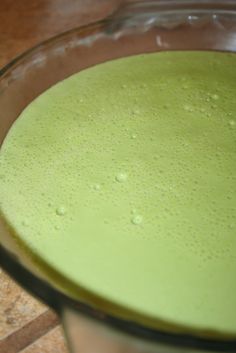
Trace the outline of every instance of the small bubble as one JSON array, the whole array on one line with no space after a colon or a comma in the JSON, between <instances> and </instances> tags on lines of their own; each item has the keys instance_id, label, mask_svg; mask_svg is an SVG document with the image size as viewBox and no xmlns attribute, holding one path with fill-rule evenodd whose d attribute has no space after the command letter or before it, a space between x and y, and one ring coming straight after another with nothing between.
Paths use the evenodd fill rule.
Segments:
<instances>
[{"instance_id":1,"label":"small bubble","mask_svg":"<svg viewBox=\"0 0 236 353\"><path fill-rule=\"evenodd\" d=\"M55 230L59 230L60 229L59 225L55 225L55 228L54 226Z\"/></svg>"},{"instance_id":2,"label":"small bubble","mask_svg":"<svg viewBox=\"0 0 236 353\"><path fill-rule=\"evenodd\" d=\"M184 105L184 110L189 112L193 112L193 108L192 107L188 105Z\"/></svg>"},{"instance_id":3,"label":"small bubble","mask_svg":"<svg viewBox=\"0 0 236 353\"><path fill-rule=\"evenodd\" d=\"M143 219L141 215L136 215L132 217L131 222L135 225L140 225L142 223Z\"/></svg>"},{"instance_id":4,"label":"small bubble","mask_svg":"<svg viewBox=\"0 0 236 353\"><path fill-rule=\"evenodd\" d=\"M117 180L115 181L122 182L126 181L128 176L127 175L126 173L120 173L118 174L117 175L115 179Z\"/></svg>"},{"instance_id":5,"label":"small bubble","mask_svg":"<svg viewBox=\"0 0 236 353\"><path fill-rule=\"evenodd\" d=\"M141 114L139 113L141 112L137 109L133 109L135 110L132 110L132 114L135 115Z\"/></svg>"},{"instance_id":6,"label":"small bubble","mask_svg":"<svg viewBox=\"0 0 236 353\"><path fill-rule=\"evenodd\" d=\"M131 210L132 215L133 214L137 213L137 210L135 208Z\"/></svg>"},{"instance_id":7,"label":"small bubble","mask_svg":"<svg viewBox=\"0 0 236 353\"><path fill-rule=\"evenodd\" d=\"M62 206L58 207L56 210L56 214L60 216L65 215L66 211L64 207Z\"/></svg>"},{"instance_id":8,"label":"small bubble","mask_svg":"<svg viewBox=\"0 0 236 353\"><path fill-rule=\"evenodd\" d=\"M121 88L122 87L124 90L125 88L126 90L127 86L126 84L122 84Z\"/></svg>"},{"instance_id":9,"label":"small bubble","mask_svg":"<svg viewBox=\"0 0 236 353\"><path fill-rule=\"evenodd\" d=\"M137 135L136 134L132 134L131 137L132 139L136 139Z\"/></svg>"},{"instance_id":10,"label":"small bubble","mask_svg":"<svg viewBox=\"0 0 236 353\"><path fill-rule=\"evenodd\" d=\"M100 184L94 184L93 187L93 189L98 191L98 190L102 189L101 188Z\"/></svg>"},{"instance_id":11,"label":"small bubble","mask_svg":"<svg viewBox=\"0 0 236 353\"><path fill-rule=\"evenodd\" d=\"M213 100L218 100L219 98L220 97L216 94L212 94L211 97Z\"/></svg>"},{"instance_id":12,"label":"small bubble","mask_svg":"<svg viewBox=\"0 0 236 353\"><path fill-rule=\"evenodd\" d=\"M233 127L236 125L236 124L235 120L230 120L229 123L230 126Z\"/></svg>"},{"instance_id":13,"label":"small bubble","mask_svg":"<svg viewBox=\"0 0 236 353\"><path fill-rule=\"evenodd\" d=\"M28 225L29 227L29 221L27 220L23 220L22 223L22 225L27 227Z\"/></svg>"}]
</instances>

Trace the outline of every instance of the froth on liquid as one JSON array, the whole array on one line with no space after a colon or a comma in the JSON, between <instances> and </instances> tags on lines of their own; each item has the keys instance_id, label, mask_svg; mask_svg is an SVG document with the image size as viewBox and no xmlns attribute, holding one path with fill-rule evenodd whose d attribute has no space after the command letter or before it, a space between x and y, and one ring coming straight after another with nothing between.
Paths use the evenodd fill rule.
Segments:
<instances>
[{"instance_id":1,"label":"froth on liquid","mask_svg":"<svg viewBox=\"0 0 236 353\"><path fill-rule=\"evenodd\" d=\"M20 239L38 256L48 264L71 280L116 303L148 316L181 325L236 335L236 126L235 122L236 106L236 56L232 54L211 52L167 52L130 57L105 63L83 71L58 84L43 94L27 107L12 127L2 147L0 155L0 198L2 214L15 229Z\"/></svg>"}]
</instances>

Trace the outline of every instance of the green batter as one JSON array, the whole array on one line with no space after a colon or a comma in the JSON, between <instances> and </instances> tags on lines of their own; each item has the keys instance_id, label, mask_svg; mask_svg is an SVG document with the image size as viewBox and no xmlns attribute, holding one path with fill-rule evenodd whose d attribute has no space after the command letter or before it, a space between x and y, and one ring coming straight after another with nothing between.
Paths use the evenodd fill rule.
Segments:
<instances>
[{"instance_id":1,"label":"green batter","mask_svg":"<svg viewBox=\"0 0 236 353\"><path fill-rule=\"evenodd\" d=\"M83 71L56 85L43 94L25 109L10 131L1 149L0 158L0 198L2 214L25 244L46 263L75 283L117 304L153 318L180 325L236 335L236 54L209 52L165 52L125 58L105 63Z\"/></svg>"}]
</instances>

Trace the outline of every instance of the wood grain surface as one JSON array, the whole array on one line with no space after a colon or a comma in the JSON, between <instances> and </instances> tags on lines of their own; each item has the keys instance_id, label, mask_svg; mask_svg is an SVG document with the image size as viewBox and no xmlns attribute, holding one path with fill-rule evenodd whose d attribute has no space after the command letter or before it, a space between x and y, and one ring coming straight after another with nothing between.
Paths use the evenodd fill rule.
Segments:
<instances>
[{"instance_id":1,"label":"wood grain surface","mask_svg":"<svg viewBox=\"0 0 236 353\"><path fill-rule=\"evenodd\" d=\"M116 0L22 0L0 0L0 68L6 64L12 59L38 43L59 33L70 29L93 21L99 19L112 12L117 5L122 1ZM3 353L51 353L55 352L60 353L66 353L67 351L61 329L57 327L59 320L56 315L43 305L29 295L23 290L0 269L0 352Z\"/></svg>"}]
</instances>

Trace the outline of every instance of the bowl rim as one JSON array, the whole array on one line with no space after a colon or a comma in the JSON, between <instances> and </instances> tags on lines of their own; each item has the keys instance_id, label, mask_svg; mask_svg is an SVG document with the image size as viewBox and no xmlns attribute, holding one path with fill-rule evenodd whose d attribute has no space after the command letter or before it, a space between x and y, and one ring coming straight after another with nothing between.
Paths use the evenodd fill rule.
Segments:
<instances>
[{"instance_id":1,"label":"bowl rim","mask_svg":"<svg viewBox=\"0 0 236 353\"><path fill-rule=\"evenodd\" d=\"M106 305L102 305L99 297L95 294L88 291L97 304L94 308L91 302L87 303L73 298L64 293L58 288L53 286L46 281L35 274L19 262L15 255L18 255L12 253L0 243L0 264L14 279L35 296L41 299L60 314L64 305L67 305L93 318L124 332L128 332L134 335L160 343L164 343L176 346L197 348L207 350L230 352L236 352L236 338L226 337L218 339L217 334L210 338L197 335L200 330L190 329L186 329L186 334L183 334L185 327L179 325L181 332L170 331L157 328L154 329L148 326L125 319L127 316L113 314L115 312L106 309ZM80 26L58 34L37 44L16 57L0 69L0 80L8 73L16 67L23 61L48 46L64 39L76 33L78 35L88 30L93 30L97 31L113 21L115 13L104 19L88 24L84 26ZM170 3L178 3L191 5L196 2L193 0L182 0L179 2L175 0L170 0ZM236 14L236 2L231 0L225 0L224 4L234 5ZM201 1L200 4L217 4L212 0ZM60 279L65 279L66 282L71 282L62 275ZM148 4L157 3L154 1L147 1ZM12 234L15 233L7 227L9 232ZM135 312L130 316L135 319ZM177 323L170 326L178 327ZM159 2L163 6L164 2L163 0ZM77 290L82 289L77 284ZM0 218L4 218L2 215L0 210ZM123 310L129 314L130 310ZM136 1L140 4L144 1ZM103 302L107 302L105 298ZM33 257L36 262L38 261Z\"/></svg>"}]
</instances>

